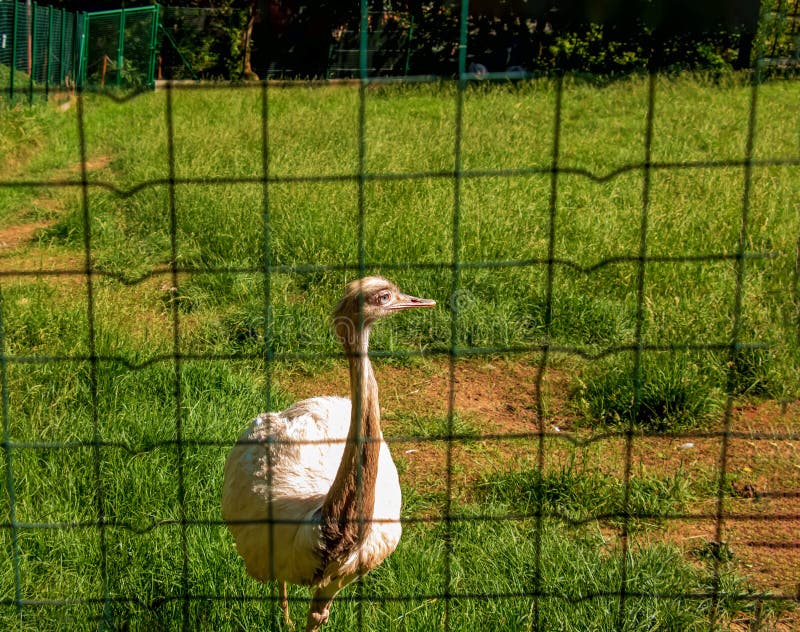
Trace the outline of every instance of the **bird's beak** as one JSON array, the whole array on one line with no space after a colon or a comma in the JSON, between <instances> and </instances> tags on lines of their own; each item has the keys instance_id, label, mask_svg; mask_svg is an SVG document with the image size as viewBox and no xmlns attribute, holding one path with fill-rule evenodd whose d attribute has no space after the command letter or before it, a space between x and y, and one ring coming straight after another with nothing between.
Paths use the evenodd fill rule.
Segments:
<instances>
[{"instance_id":1,"label":"bird's beak","mask_svg":"<svg viewBox=\"0 0 800 632\"><path fill-rule=\"evenodd\" d=\"M399 294L396 302L389 306L389 309L394 310L400 310L423 307L433 307L436 305L436 301L431 299L421 298L416 297L404 294Z\"/></svg>"}]
</instances>

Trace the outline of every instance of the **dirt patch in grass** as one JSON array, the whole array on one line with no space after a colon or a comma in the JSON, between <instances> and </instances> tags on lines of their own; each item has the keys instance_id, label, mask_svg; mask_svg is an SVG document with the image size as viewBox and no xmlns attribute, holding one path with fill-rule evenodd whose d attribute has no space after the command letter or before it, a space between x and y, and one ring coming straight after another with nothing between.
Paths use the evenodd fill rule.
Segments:
<instances>
[{"instance_id":1,"label":"dirt patch in grass","mask_svg":"<svg viewBox=\"0 0 800 632\"><path fill-rule=\"evenodd\" d=\"M85 164L86 170L89 173L103 169L107 167L111 164L112 160L111 156L104 155L102 156L94 157L87 160ZM79 162L74 164L65 171L70 174L80 174L82 171L82 164Z\"/></svg>"},{"instance_id":2,"label":"dirt patch in grass","mask_svg":"<svg viewBox=\"0 0 800 632\"><path fill-rule=\"evenodd\" d=\"M448 361L427 360L413 366L398 366L375 363L375 372L379 385L382 410L386 427L390 429L393 416L410 413L432 416L448 414L452 397L454 412L477 422L483 435L516 435L537 432L539 427L536 396L538 368L527 364L502 361L457 361L452 369ZM298 398L324 394L350 395L347 373L343 366L312 376L293 376L287 384ZM541 393L546 406L565 406L566 375L550 370L542 377ZM548 426L554 427L560 423L566 426L567 421L562 411L550 410L546 416Z\"/></svg>"},{"instance_id":3,"label":"dirt patch in grass","mask_svg":"<svg viewBox=\"0 0 800 632\"><path fill-rule=\"evenodd\" d=\"M697 499L686 511L692 518L670 520L665 523L665 537L679 543L689 552L720 541L728 547L743 573L751 579L759 589L794 598L800 597L800 402L768 402L733 408L730 423L730 435L706 437L652 438L636 437L632 454L634 469L638 467L645 471L671 473L679 470L695 482ZM724 431L722 423L712 430Z\"/></svg>"},{"instance_id":4,"label":"dirt patch in grass","mask_svg":"<svg viewBox=\"0 0 800 632\"><path fill-rule=\"evenodd\" d=\"M0 230L0 254L4 251L14 249L27 242L32 241L37 231L51 225L52 221L40 221L30 223L14 225Z\"/></svg>"},{"instance_id":5,"label":"dirt patch in grass","mask_svg":"<svg viewBox=\"0 0 800 632\"><path fill-rule=\"evenodd\" d=\"M15 279L15 282L28 282L34 276L55 286L72 288L86 283L85 264L83 255L72 250L56 249L52 247L42 248L35 246L3 248L0 244L0 272L4 272L7 279Z\"/></svg>"},{"instance_id":6,"label":"dirt patch in grass","mask_svg":"<svg viewBox=\"0 0 800 632\"><path fill-rule=\"evenodd\" d=\"M524 361L486 360L457 361L452 369L447 361L426 360L407 368L376 363L376 375L380 388L385 434L392 442L392 452L400 467L403 484L423 495L443 497L449 488L455 511L460 501L469 499L474 483L486 475L515 468L536 468L540 460L546 470L576 463L588 472L599 471L624 479L629 455L628 476L687 476L691 482L693 501L678 514L634 535L634 539L665 540L678 544L690 558L721 541L733 557L733 561L756 589L796 599L800 593L800 401L736 405L730 414L729 434L725 436L725 417L703 430L669 437L634 435L629 442L623 433L594 432L575 423L576 417L569 400L569 375L563 370L549 368L539 381L539 367ZM347 375L343 366L312 376L294 375L281 381L299 398L322 394L348 395ZM455 417L467 420L470 436L462 436L449 443L444 436L421 439L409 434L405 420L422 415L447 418L452 400ZM610 537L620 537L612 527L600 525ZM537 397L537 382L541 385L541 398ZM720 479L723 463L726 476ZM722 522L716 519L721 508ZM437 513L436 503L429 511Z\"/></svg>"},{"instance_id":7,"label":"dirt patch in grass","mask_svg":"<svg viewBox=\"0 0 800 632\"><path fill-rule=\"evenodd\" d=\"M39 271L46 273L72 271L79 272L83 266L83 256L73 254L54 254L51 249L38 248L34 243L37 233L55 224L56 218L64 212L64 201L58 197L43 195L30 202L26 208L10 215L21 217L27 214L27 209L37 207L45 210L53 219L26 221L19 219L14 223L0 229L0 270L28 272ZM86 171L90 173L101 170L109 166L111 159L108 155L86 161ZM82 168L81 163L76 163L56 173L51 179L55 181L81 173Z\"/></svg>"}]
</instances>

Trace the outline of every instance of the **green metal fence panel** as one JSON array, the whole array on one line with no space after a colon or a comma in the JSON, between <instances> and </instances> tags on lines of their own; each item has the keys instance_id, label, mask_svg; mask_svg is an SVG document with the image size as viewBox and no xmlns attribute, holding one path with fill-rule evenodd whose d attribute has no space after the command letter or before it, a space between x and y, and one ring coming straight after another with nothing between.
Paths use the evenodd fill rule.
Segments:
<instances>
[{"instance_id":1,"label":"green metal fence panel","mask_svg":"<svg viewBox=\"0 0 800 632\"><path fill-rule=\"evenodd\" d=\"M46 89L53 85L58 83L60 57L56 52L60 50L61 34L60 22L62 18L62 13L56 9L52 9L50 13L50 18L48 26L48 32L49 36L47 52L47 69L45 77Z\"/></svg>"},{"instance_id":2,"label":"green metal fence panel","mask_svg":"<svg viewBox=\"0 0 800 632\"><path fill-rule=\"evenodd\" d=\"M159 6L154 6L90 13L85 15L85 45L82 50L84 55L81 78L82 86L94 88L111 86L130 88L152 87L154 83L157 26L159 17Z\"/></svg>"},{"instance_id":3,"label":"green metal fence panel","mask_svg":"<svg viewBox=\"0 0 800 632\"><path fill-rule=\"evenodd\" d=\"M13 98L24 95L31 101L40 96L46 99L53 90L63 87L72 88L100 89L108 87L135 89L154 87L160 9L158 5L128 9L77 14L50 6L33 2L0 0L0 93Z\"/></svg>"},{"instance_id":4,"label":"green metal fence panel","mask_svg":"<svg viewBox=\"0 0 800 632\"><path fill-rule=\"evenodd\" d=\"M328 78L349 77L359 76L362 52L367 56L365 61L369 76L408 75L409 62L414 28L413 16L402 13L384 13L378 14L370 13L366 36L366 48L362 48L362 29L350 30L342 30L336 33L329 54Z\"/></svg>"},{"instance_id":5,"label":"green metal fence panel","mask_svg":"<svg viewBox=\"0 0 800 632\"><path fill-rule=\"evenodd\" d=\"M159 12L159 6L144 7L149 11L129 10L125 11L124 28L124 37L126 44L128 62L143 78L144 87L153 87L155 83L155 77Z\"/></svg>"},{"instance_id":6,"label":"green metal fence panel","mask_svg":"<svg viewBox=\"0 0 800 632\"><path fill-rule=\"evenodd\" d=\"M119 40L121 11L85 15L86 24L85 45L83 49L83 63L80 86L87 86L91 85L105 87L107 81L109 85L120 85L123 58Z\"/></svg>"},{"instance_id":7,"label":"green metal fence panel","mask_svg":"<svg viewBox=\"0 0 800 632\"><path fill-rule=\"evenodd\" d=\"M24 94L31 102L38 94L46 99L52 89L68 85L71 81L74 54L73 45L74 14L50 6L31 3L0 0L0 91L12 98Z\"/></svg>"},{"instance_id":8,"label":"green metal fence panel","mask_svg":"<svg viewBox=\"0 0 800 632\"><path fill-rule=\"evenodd\" d=\"M14 22L14 11L17 3L12 4L0 1L0 81L2 81L4 91L10 88L10 84L11 68L13 64Z\"/></svg>"},{"instance_id":9,"label":"green metal fence panel","mask_svg":"<svg viewBox=\"0 0 800 632\"><path fill-rule=\"evenodd\" d=\"M33 4L31 17L32 31L31 64L31 80L37 84L41 85L45 84L48 70L48 60L47 55L49 35L49 25L50 7Z\"/></svg>"},{"instance_id":10,"label":"green metal fence panel","mask_svg":"<svg viewBox=\"0 0 800 632\"><path fill-rule=\"evenodd\" d=\"M14 56L11 69L12 74L11 85L14 90L18 85L16 81L18 79L20 85L25 86L25 79L23 75L17 78L16 75L20 71L28 75L30 74L29 36L30 30L30 16L29 9L20 3L17 6L12 34L13 42L13 52Z\"/></svg>"},{"instance_id":11,"label":"green metal fence panel","mask_svg":"<svg viewBox=\"0 0 800 632\"><path fill-rule=\"evenodd\" d=\"M59 85L67 85L67 82L74 80L75 74L75 57L74 53L75 45L75 40L76 16L72 13L62 11L61 23L59 79L58 80Z\"/></svg>"}]
</instances>

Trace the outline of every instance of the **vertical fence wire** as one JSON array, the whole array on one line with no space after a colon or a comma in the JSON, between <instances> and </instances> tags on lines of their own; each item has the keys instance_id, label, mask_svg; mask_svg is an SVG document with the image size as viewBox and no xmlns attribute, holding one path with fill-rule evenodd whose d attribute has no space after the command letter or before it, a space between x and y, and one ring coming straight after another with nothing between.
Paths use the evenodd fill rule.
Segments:
<instances>
[{"instance_id":1,"label":"vertical fence wire","mask_svg":"<svg viewBox=\"0 0 800 632\"><path fill-rule=\"evenodd\" d=\"M272 400L274 355L271 338L273 322L272 317L272 300L270 267L272 262L270 196L270 178L269 88L267 83L263 81L260 92L261 120L261 192L262 208L261 212L262 228L262 260L264 317L264 375L265 379L264 396L264 410L269 411L273 410ZM273 473L272 450L266 450L268 501L266 518L269 526L267 535L269 550L275 550L275 521L273 511ZM275 582L271 582L268 588L270 605L270 622L276 627L279 616ZM275 576L275 561L273 556L269 562L270 566L269 571L271 576Z\"/></svg>"},{"instance_id":2,"label":"vertical fence wire","mask_svg":"<svg viewBox=\"0 0 800 632\"><path fill-rule=\"evenodd\" d=\"M103 457L103 442L100 424L99 401L99 359L96 347L96 332L95 299L96 290L93 260L92 233L92 222L88 173L88 161L84 101L80 96L77 100L78 147L80 156L80 186L82 221L83 270L86 290L87 341L92 438L93 471L95 482L95 502L100 554L99 562L102 586L103 622L107 624L110 620L110 599L108 569L107 524L105 494L102 471Z\"/></svg>"},{"instance_id":3,"label":"vertical fence wire","mask_svg":"<svg viewBox=\"0 0 800 632\"><path fill-rule=\"evenodd\" d=\"M458 340L459 322L459 311L456 305L450 312L449 375L447 414L445 471L445 501L443 513L445 554L443 579L444 613L443 627L446 632L451 629L452 610L453 576L452 566L453 560L453 459L455 417L456 413L456 367L459 360L459 344ZM458 78L456 84L454 131L452 190L453 197L452 208L451 297L459 297L461 290L460 236L463 171L462 145L463 139L465 89L467 84L466 69L469 1L462 0L460 8L459 32L457 65Z\"/></svg>"},{"instance_id":4,"label":"vertical fence wire","mask_svg":"<svg viewBox=\"0 0 800 632\"><path fill-rule=\"evenodd\" d=\"M356 203L357 211L356 221L358 278L366 275L366 190L367 126L367 90L369 75L367 51L368 39L368 14L369 4L367 0L359 0L359 53L358 110L357 199ZM371 438L362 436L361 429L357 428L352 439L359 447L359 456L356 461L357 474L356 485L358 490L362 490L364 469L363 445ZM364 630L364 613L363 584L360 576L356 581L355 591L356 605L356 626L360 632ZM365 404L363 392L359 388L351 404L355 409L355 417L361 418ZM355 501L359 507L359 516L367 515L364 506L364 495L359 491ZM362 296L359 300L359 327L364 328L364 302ZM363 539L366 523L362 520L358 523L359 539ZM363 550L358 550L359 567L365 567ZM359 349L358 354L364 353L364 349Z\"/></svg>"},{"instance_id":5,"label":"vertical fence wire","mask_svg":"<svg viewBox=\"0 0 800 632\"><path fill-rule=\"evenodd\" d=\"M185 455L186 443L184 439L183 358L181 347L181 335L179 301L172 301L171 308L174 379L176 474L176 496L179 513L181 563L181 581L180 596L182 617L181 622L181 629L188 630L192 628L190 617L189 553L188 538L188 518L186 504ZM170 235L170 277L172 286L178 295L182 284L179 268L178 218L176 163L175 150L176 139L173 86L168 82L165 92L165 120L167 140L169 231Z\"/></svg>"},{"instance_id":6,"label":"vertical fence wire","mask_svg":"<svg viewBox=\"0 0 800 632\"><path fill-rule=\"evenodd\" d=\"M741 352L741 333L743 314L743 302L746 256L748 249L748 228L750 209L750 201L753 173L753 163L756 128L759 85L759 72L758 67L753 74L749 101L746 140L742 170L743 183L742 190L740 222L735 263L735 287L734 291L726 393L719 461L719 474L717 485L715 516L715 540L718 546L722 545L725 520L725 489L729 475L729 450L731 437L736 389L735 385L737 360ZM718 555L713 558L714 583L712 589L711 627L716 624L720 594L720 560Z\"/></svg>"},{"instance_id":7,"label":"vertical fence wire","mask_svg":"<svg viewBox=\"0 0 800 632\"><path fill-rule=\"evenodd\" d=\"M621 513L623 520L620 537L621 544L620 561L620 579L617 629L622 630L625 624L628 592L628 565L630 518L630 495L632 462L635 433L635 421L642 403L642 363L644 350L643 333L645 314L645 295L648 252L648 234L654 113L655 109L655 73L651 72L648 78L648 96L643 148L641 205L638 254L636 277L636 305L632 380L633 388L632 412L625 433L623 485L623 497Z\"/></svg>"},{"instance_id":8,"label":"vertical fence wire","mask_svg":"<svg viewBox=\"0 0 800 632\"><path fill-rule=\"evenodd\" d=\"M545 464L545 423L546 413L543 390L545 375L549 365L552 328L552 310L555 267L556 222L558 205L558 181L561 138L561 119L563 88L563 76L560 72L556 78L553 121L553 133L550 169L550 181L548 207L548 239L546 265L544 321L543 343L534 383L534 394L536 418L536 464L534 484L538 490L542 488ZM531 628L533 632L537 632L542 629L540 617L541 599L543 595L542 578L542 534L544 523L544 499L542 494L537 494L534 527L534 570L532 590L533 598L533 613Z\"/></svg>"},{"instance_id":9,"label":"vertical fence wire","mask_svg":"<svg viewBox=\"0 0 800 632\"><path fill-rule=\"evenodd\" d=\"M19 533L16 515L16 499L14 475L12 457L11 432L9 412L9 395L6 346L4 298L2 288L0 284L0 394L2 398L3 444L5 460L5 485L9 506L8 511L9 527L11 535L11 554L14 582L14 605L19 616L23 615L23 607L21 583Z\"/></svg>"}]
</instances>

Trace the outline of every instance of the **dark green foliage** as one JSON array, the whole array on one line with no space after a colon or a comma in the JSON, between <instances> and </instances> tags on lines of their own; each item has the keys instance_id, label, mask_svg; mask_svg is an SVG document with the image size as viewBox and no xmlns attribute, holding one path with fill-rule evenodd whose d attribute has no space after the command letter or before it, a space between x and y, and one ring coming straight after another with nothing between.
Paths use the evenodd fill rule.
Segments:
<instances>
[{"instance_id":1,"label":"dark green foliage","mask_svg":"<svg viewBox=\"0 0 800 632\"><path fill-rule=\"evenodd\" d=\"M467 65L497 72L520 68L534 73L560 71L614 75L654 69L726 71L749 67L758 20L758 1L743 2L731 8L726 2L693 3L684 1L675 3L629 2L585 5L581 3L470 3L470 22L467 31ZM167 3L166 26L184 57L199 75L237 77L242 73L242 41L250 9L256 10L252 36L252 67L258 76L324 77L348 67L350 76L358 75L359 3L332 3L325 0L289 4L222 0L210 4L214 11L199 12ZM405 11L383 11L371 2L368 64L371 74L453 75L457 73L461 2L439 1L410 5ZM187 73L172 44L164 46L164 68L180 77ZM772 20L768 33L777 32ZM347 58L346 51L356 50Z\"/></svg>"},{"instance_id":2,"label":"dark green foliage","mask_svg":"<svg viewBox=\"0 0 800 632\"><path fill-rule=\"evenodd\" d=\"M738 395L762 396L774 390L772 382L772 367L774 353L771 349L755 348L746 348L737 351L727 365L728 377L727 389L733 394Z\"/></svg>"},{"instance_id":3,"label":"dark green foliage","mask_svg":"<svg viewBox=\"0 0 800 632\"><path fill-rule=\"evenodd\" d=\"M708 370L690 358L681 355L649 354L643 358L637 374L631 361L603 361L592 367L582 379L576 393L590 422L597 422L614 426L626 426L631 424L635 427L650 431L666 431L699 425L714 412L721 410L721 385L717 384Z\"/></svg>"},{"instance_id":4,"label":"dark green foliage","mask_svg":"<svg viewBox=\"0 0 800 632\"><path fill-rule=\"evenodd\" d=\"M640 528L644 525L651 525L683 510L692 499L688 478L682 470L663 478L652 476L630 478L626 502L625 488L622 479L607 473L579 466L573 455L569 462L556 471L546 472L540 476L536 471L519 470L486 477L477 487L488 502L513 503L528 514L542 513L545 517L563 521L566 525L579 524L599 519L619 527L625 521L629 528Z\"/></svg>"},{"instance_id":5,"label":"dark green foliage","mask_svg":"<svg viewBox=\"0 0 800 632\"><path fill-rule=\"evenodd\" d=\"M163 13L163 26L165 34L161 41L163 67L173 74L172 78L236 78L240 76L242 67L241 52L242 31L245 26L247 18L245 3L234 0L217 0L209 6L209 2L183 2L178 9L168 2Z\"/></svg>"}]
</instances>

